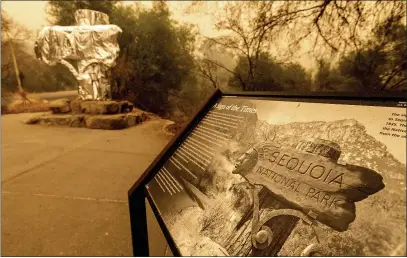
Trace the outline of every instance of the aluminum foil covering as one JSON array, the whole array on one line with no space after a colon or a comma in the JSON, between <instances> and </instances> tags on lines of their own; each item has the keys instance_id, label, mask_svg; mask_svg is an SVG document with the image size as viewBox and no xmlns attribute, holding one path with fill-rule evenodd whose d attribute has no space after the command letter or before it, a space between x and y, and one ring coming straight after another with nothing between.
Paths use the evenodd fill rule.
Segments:
<instances>
[{"instance_id":1,"label":"aluminum foil covering","mask_svg":"<svg viewBox=\"0 0 407 258\"><path fill-rule=\"evenodd\" d=\"M79 88L78 90L80 99L92 99L96 100L105 99L111 99L110 95L109 74L111 68L115 66L115 62L119 54L120 49L118 43L118 38L122 31L117 25L91 25L95 23L109 23L108 15L102 13L89 10L78 10L75 15L77 23L82 24L77 26L47 26L42 29L37 39L35 47L36 56L49 65L53 65L60 63L68 67L79 82Z\"/></svg>"}]
</instances>

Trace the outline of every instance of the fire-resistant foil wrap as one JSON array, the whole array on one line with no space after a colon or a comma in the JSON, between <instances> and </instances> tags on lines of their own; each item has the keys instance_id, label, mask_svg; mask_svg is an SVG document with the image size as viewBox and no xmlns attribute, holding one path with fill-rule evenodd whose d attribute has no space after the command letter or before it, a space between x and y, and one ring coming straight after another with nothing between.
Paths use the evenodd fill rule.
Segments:
<instances>
[{"instance_id":1,"label":"fire-resistant foil wrap","mask_svg":"<svg viewBox=\"0 0 407 258\"><path fill-rule=\"evenodd\" d=\"M74 75L79 83L79 97L82 99L110 99L109 70L114 66L120 50L118 42L118 38L122 31L117 25L91 25L95 23L109 23L108 16L102 13L89 10L78 10L75 15L76 21L82 25L74 26L48 26L42 29L39 35L36 43L35 50L37 57L49 65L53 65L60 63L66 66Z\"/></svg>"}]
</instances>

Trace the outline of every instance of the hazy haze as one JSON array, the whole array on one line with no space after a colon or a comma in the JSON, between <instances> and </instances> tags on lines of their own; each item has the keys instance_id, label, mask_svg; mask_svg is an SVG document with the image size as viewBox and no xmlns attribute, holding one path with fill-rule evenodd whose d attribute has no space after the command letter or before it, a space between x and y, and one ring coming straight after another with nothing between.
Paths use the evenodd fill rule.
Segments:
<instances>
[{"instance_id":1,"label":"hazy haze","mask_svg":"<svg viewBox=\"0 0 407 258\"><path fill-rule=\"evenodd\" d=\"M12 19L33 31L33 37L31 42L27 42L30 54L35 54L30 50L33 48L36 34L44 26L48 25L47 16L45 10L47 1L1 1L1 7ZM197 14L188 14L184 13L185 8L191 3L188 1L167 1L168 5L172 14L173 19L179 22L189 23L197 25L201 34L208 37L216 37L222 33L215 29L215 23L209 11L206 10ZM298 62L307 69L311 70L315 68L315 62L310 56L305 55L300 58L297 58L292 61ZM144 7L148 8L152 6L152 1L139 1ZM306 42L301 46L305 50L310 45ZM124 4L131 4L135 1L125 1Z\"/></svg>"}]
</instances>

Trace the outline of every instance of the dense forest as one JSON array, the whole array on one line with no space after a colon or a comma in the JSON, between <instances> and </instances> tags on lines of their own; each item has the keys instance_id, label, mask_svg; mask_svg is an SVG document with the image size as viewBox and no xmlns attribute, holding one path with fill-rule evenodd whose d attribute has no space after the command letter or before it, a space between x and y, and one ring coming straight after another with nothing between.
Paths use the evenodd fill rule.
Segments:
<instances>
[{"instance_id":1,"label":"dense forest","mask_svg":"<svg viewBox=\"0 0 407 258\"><path fill-rule=\"evenodd\" d=\"M197 25L182 23L174 19L166 1L154 1L151 8L144 7L139 2L105 1L51 1L47 3L47 13L50 25L75 25L74 10L85 8L103 12L109 15L110 23L118 25L123 31L119 42L121 51L116 66L112 72L112 92L115 99L129 99L139 108L181 120L190 115L207 95L215 88L240 91L315 91L348 92L407 91L406 15L406 1L338 1L334 0L314 1L239 1L235 2L209 1L191 1L184 10L185 14L210 13L215 22L211 25L223 35L212 38L201 34ZM26 46L28 41L33 40L33 33L14 21L2 9L1 69L2 93L17 91L17 84L10 51L13 46L22 76L22 86L26 92L54 91L76 89L78 84L65 66L48 66L36 59ZM301 54L317 63L316 69L306 68L296 61Z\"/></svg>"}]
</instances>

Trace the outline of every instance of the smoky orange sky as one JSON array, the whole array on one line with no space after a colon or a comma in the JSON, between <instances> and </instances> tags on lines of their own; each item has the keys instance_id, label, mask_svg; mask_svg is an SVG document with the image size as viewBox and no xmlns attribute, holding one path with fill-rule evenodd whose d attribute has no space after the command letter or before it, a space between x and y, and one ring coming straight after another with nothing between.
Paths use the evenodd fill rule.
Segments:
<instances>
[{"instance_id":1,"label":"smoky orange sky","mask_svg":"<svg viewBox=\"0 0 407 258\"><path fill-rule=\"evenodd\" d=\"M46 11L46 5L47 1L1 1L1 7L11 18L34 32L31 42L27 42L29 47L30 48L34 46L35 36L43 26L48 25ZM195 24L197 25L201 34L208 37L214 37L222 34L225 32L220 32L215 29L215 22L210 12L206 10L202 12L187 14L183 11L190 5L190 1L168 1L167 3L170 9L171 13L173 19L179 22ZM293 60L299 63L308 70L314 70L316 67L316 63L314 59L306 55L297 58ZM152 1L137 1L143 6L147 8L152 8ZM135 1L123 1L124 5L133 4ZM302 47L306 49L309 44L305 42ZM219 6L223 4L223 2L218 2ZM34 54L30 50L30 54Z\"/></svg>"}]
</instances>

